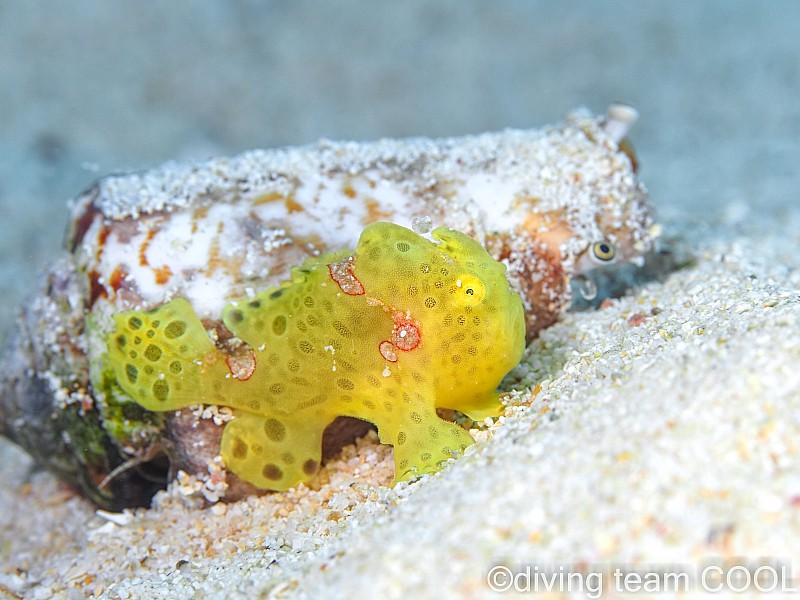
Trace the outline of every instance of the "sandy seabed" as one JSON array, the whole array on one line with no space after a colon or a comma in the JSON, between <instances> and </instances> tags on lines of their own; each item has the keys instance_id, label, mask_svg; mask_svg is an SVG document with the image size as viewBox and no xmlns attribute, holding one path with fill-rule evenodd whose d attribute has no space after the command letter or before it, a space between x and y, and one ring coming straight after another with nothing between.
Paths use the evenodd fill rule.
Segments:
<instances>
[{"instance_id":1,"label":"sandy seabed","mask_svg":"<svg viewBox=\"0 0 800 600\"><path fill-rule=\"evenodd\" d=\"M788 565L800 554L800 258L799 230L800 212L758 215L741 204L701 223L677 220L665 223L666 238L695 255L694 264L591 312L571 313L536 340L505 384L512 392L505 416L472 432L479 442L438 475L391 488L391 448L378 445L374 434L345 449L308 488L201 509L191 480L184 480L158 495L153 508L114 515L99 513L50 475L36 470L25 455L4 442L0 499L3 566L0 589L13 597L194 598L494 597L490 582L502 588L506 573L534 573L514 580L519 585L535 585L537 572L583 574L563 581L560 592L592 592L590 573L605 573L606 590L615 584L612 571L687 571L690 591L702 592L701 569L715 561Z\"/></svg>"}]
</instances>

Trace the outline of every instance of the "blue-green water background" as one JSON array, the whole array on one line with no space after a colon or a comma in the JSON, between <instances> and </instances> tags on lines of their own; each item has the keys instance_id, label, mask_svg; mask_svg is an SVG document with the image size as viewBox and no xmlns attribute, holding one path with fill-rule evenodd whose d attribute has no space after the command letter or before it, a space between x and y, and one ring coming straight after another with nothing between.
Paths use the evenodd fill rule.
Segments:
<instances>
[{"instance_id":1,"label":"blue-green water background","mask_svg":"<svg viewBox=\"0 0 800 600\"><path fill-rule=\"evenodd\" d=\"M534 127L558 120L569 110L582 104L599 113L612 101L632 102L642 114L632 136L643 166L641 175L664 219L764 219L783 227L796 215L800 189L800 3L790 0L764 2L719 0L701 2L636 0L588 2L502 0L287 2L164 0L144 3L102 0L59 2L1 1L0 12L0 336L42 266L58 252L67 221L65 202L106 173L146 168L171 159L193 159L263 147L311 142L320 137L359 139L411 135L446 136L512 127ZM798 234L787 229L787 243L797 248Z\"/></svg>"}]
</instances>

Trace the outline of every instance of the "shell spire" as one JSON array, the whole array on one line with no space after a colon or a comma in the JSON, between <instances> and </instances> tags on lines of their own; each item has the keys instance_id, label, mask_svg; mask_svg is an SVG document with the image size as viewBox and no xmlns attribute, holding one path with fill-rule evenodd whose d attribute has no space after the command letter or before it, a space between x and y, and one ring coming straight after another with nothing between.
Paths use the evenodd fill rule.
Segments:
<instances>
[{"instance_id":1,"label":"shell spire","mask_svg":"<svg viewBox=\"0 0 800 600\"><path fill-rule=\"evenodd\" d=\"M609 106L606 113L606 118L603 127L611 140L618 144L624 139L637 121L639 117L638 111L631 105L620 103L616 103Z\"/></svg>"}]
</instances>

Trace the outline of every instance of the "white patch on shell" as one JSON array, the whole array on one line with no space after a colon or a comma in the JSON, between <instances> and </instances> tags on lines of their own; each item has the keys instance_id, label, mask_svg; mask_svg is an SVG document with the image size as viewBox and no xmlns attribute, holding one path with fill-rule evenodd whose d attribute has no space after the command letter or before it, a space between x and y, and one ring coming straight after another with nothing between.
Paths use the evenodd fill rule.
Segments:
<instances>
[{"instance_id":1,"label":"white patch on shell","mask_svg":"<svg viewBox=\"0 0 800 600\"><path fill-rule=\"evenodd\" d=\"M217 317L224 306L256 281L260 290L287 279L288 267L325 251L354 247L364 226L377 218L409 226L426 217L465 232L484 243L489 235L500 235L511 251L505 261L514 275L513 261L523 259L529 239L520 233L528 214L564 210L572 236L562 248L566 277L579 273L584 263L576 258L603 233L597 222L619 229L621 261L648 247L650 219L644 191L630 168L629 161L603 126L605 122L583 112L572 115L565 124L534 130L513 130L459 138L386 140L370 143L324 141L312 146L260 151L193 164L171 164L140 174L106 178L99 182L93 205L102 212L111 228L99 264L93 264L99 230L93 227L84 239L83 271L96 270L100 281L108 282L119 265L129 274L127 294L147 308L179 295L187 298L201 317ZM162 227L149 241L144 254L150 265L140 265L136 251L147 241L148 228ZM165 267L171 274L166 281L157 282L153 269ZM138 220L140 232L119 236L130 230L130 218ZM75 202L76 219L85 203ZM208 268L216 259L218 268Z\"/></svg>"}]
</instances>

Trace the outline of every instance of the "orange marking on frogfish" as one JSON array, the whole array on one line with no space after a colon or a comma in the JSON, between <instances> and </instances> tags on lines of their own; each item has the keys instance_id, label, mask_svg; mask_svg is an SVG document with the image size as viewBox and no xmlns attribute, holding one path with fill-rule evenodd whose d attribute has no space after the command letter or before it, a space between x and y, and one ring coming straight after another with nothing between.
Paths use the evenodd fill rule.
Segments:
<instances>
[{"instance_id":1,"label":"orange marking on frogfish","mask_svg":"<svg viewBox=\"0 0 800 600\"><path fill-rule=\"evenodd\" d=\"M226 363L233 378L239 381L247 381L253 374L256 368L256 357L251 348L245 352L227 356Z\"/></svg>"},{"instance_id":2,"label":"orange marking on frogfish","mask_svg":"<svg viewBox=\"0 0 800 600\"><path fill-rule=\"evenodd\" d=\"M384 359L390 362L396 362L398 359L395 349L394 345L388 340L383 340L379 345L379 351Z\"/></svg>"},{"instance_id":3,"label":"orange marking on frogfish","mask_svg":"<svg viewBox=\"0 0 800 600\"><path fill-rule=\"evenodd\" d=\"M364 295L365 291L363 286L354 273L353 256L350 256L337 263L332 263L328 265L330 276L339 286L343 293L350 295Z\"/></svg>"},{"instance_id":4,"label":"orange marking on frogfish","mask_svg":"<svg viewBox=\"0 0 800 600\"><path fill-rule=\"evenodd\" d=\"M411 351L418 347L421 342L421 334L419 322L408 317L400 313L393 314L394 326L392 332L392 341L394 346L399 349L405 351Z\"/></svg>"}]
</instances>

